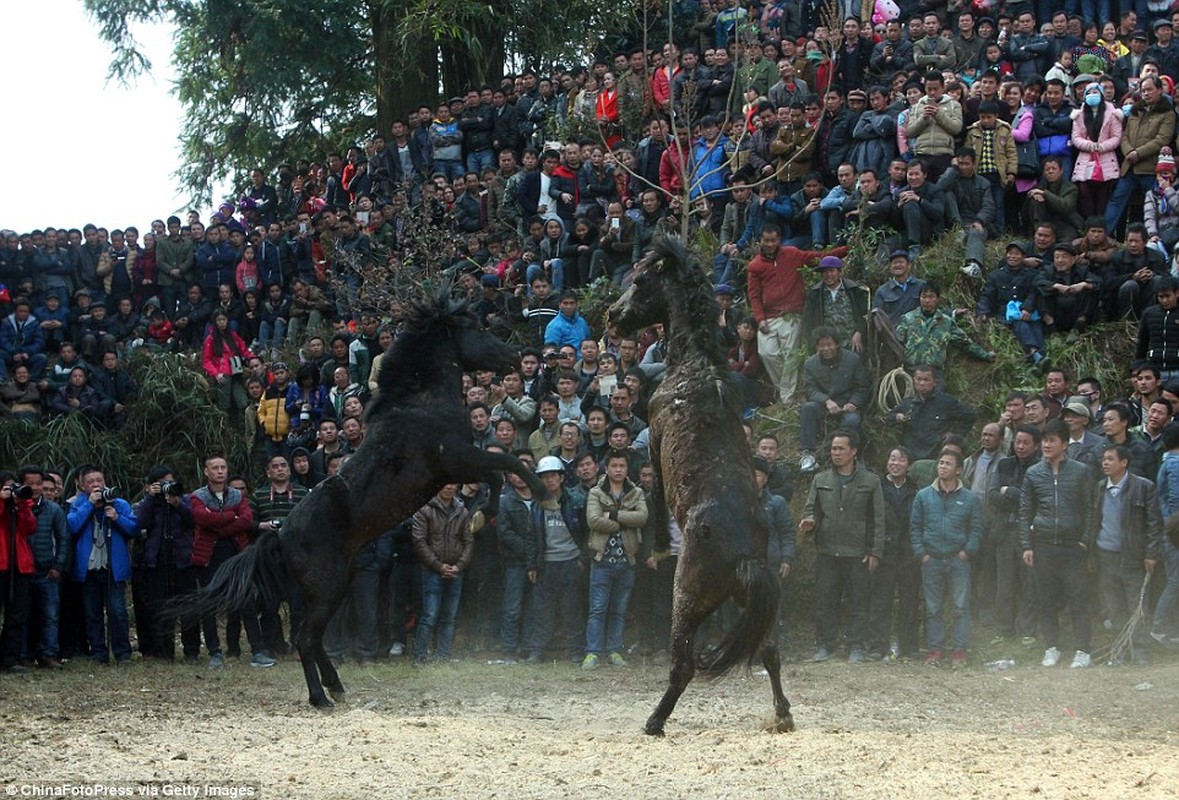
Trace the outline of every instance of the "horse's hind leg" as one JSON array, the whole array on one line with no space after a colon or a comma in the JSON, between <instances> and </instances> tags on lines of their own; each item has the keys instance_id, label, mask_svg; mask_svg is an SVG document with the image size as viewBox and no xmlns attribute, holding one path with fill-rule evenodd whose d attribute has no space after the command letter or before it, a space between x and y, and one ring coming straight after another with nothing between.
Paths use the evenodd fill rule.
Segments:
<instances>
[{"instance_id":1,"label":"horse's hind leg","mask_svg":"<svg viewBox=\"0 0 1179 800\"><path fill-rule=\"evenodd\" d=\"M773 697L775 716L775 723L772 728L772 732L789 732L794 730L794 724L789 703L783 691L780 673L781 664L778 646L776 640L776 631L771 630L762 647L761 660L769 676Z\"/></svg>"},{"instance_id":2,"label":"horse's hind leg","mask_svg":"<svg viewBox=\"0 0 1179 800\"><path fill-rule=\"evenodd\" d=\"M309 702L316 707L328 708L334 705L324 692L324 683L335 694L342 694L344 690L337 673L327 656L322 643L326 626L338 607L346 590L347 568L336 568L332 559L326 558L315 579L315 586L304 586L304 595L309 606L298 637L298 650L309 692Z\"/></svg>"}]
</instances>

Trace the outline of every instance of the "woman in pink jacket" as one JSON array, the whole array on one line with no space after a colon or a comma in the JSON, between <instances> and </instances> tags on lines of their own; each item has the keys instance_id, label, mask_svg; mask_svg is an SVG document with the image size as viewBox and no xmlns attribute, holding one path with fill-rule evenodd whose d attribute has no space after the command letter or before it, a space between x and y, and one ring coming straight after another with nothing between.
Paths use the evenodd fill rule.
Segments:
<instances>
[{"instance_id":1,"label":"woman in pink jacket","mask_svg":"<svg viewBox=\"0 0 1179 800\"><path fill-rule=\"evenodd\" d=\"M1100 84L1091 82L1085 89L1081 108L1073 112L1073 124L1071 143L1077 155L1072 178L1079 188L1078 211L1083 218L1103 215L1120 174L1116 153L1122 136L1123 126L1121 111L1105 100Z\"/></svg>"},{"instance_id":2,"label":"woman in pink jacket","mask_svg":"<svg viewBox=\"0 0 1179 800\"><path fill-rule=\"evenodd\" d=\"M204 341L202 357L202 366L215 384L219 408L230 414L230 419L236 422L241 420L245 408L249 401L242 378L243 365L253 355L238 334L229 328L229 320L224 311L218 310L213 313L210 330Z\"/></svg>"}]
</instances>

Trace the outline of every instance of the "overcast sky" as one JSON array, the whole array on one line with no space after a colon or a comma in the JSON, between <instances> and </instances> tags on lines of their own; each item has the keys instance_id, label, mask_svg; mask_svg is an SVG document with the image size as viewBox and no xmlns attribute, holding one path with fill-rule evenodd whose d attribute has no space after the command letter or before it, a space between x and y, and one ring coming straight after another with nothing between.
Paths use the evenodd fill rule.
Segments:
<instances>
[{"instance_id":1,"label":"overcast sky","mask_svg":"<svg viewBox=\"0 0 1179 800\"><path fill-rule=\"evenodd\" d=\"M0 128L0 152L4 155L5 197L0 206L0 227L23 232L47 226L80 227L89 222L113 228L134 224L144 231L152 219L165 217L185 207L173 173L177 167L180 105L169 93L172 81L170 28L161 25L137 31L137 37L154 65L152 73L127 88L106 80L111 53L85 14L81 0L0 1L0 28L5 34L0 60L5 105L4 123Z\"/></svg>"}]
</instances>

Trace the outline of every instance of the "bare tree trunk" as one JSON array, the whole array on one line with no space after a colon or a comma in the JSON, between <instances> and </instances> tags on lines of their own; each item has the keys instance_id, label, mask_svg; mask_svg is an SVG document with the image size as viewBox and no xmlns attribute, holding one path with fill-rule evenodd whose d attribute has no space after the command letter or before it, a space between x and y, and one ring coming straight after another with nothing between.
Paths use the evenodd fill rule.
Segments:
<instances>
[{"instance_id":1,"label":"bare tree trunk","mask_svg":"<svg viewBox=\"0 0 1179 800\"><path fill-rule=\"evenodd\" d=\"M406 120L410 111L423 103L433 106L438 94L439 74L438 50L434 44L424 40L417 44L415 53L404 54L399 51L396 40L396 28L405 8L398 4L372 0L369 8L375 50L377 131L388 136L393 120Z\"/></svg>"}]
</instances>

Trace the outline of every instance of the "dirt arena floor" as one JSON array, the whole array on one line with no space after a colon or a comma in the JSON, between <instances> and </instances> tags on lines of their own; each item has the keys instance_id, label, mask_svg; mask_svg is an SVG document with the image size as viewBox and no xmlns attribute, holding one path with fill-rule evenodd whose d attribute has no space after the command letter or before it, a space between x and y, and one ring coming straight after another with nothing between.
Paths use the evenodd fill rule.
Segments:
<instances>
[{"instance_id":1,"label":"dirt arena floor","mask_svg":"<svg viewBox=\"0 0 1179 800\"><path fill-rule=\"evenodd\" d=\"M269 670L250 669L246 660L213 672L205 666L138 662L112 669L71 662L63 672L0 676L0 793L25 797L19 785L35 782L131 785L143 794L155 784L251 784L255 796L275 798L646 798L1026 798L1173 798L1179 795L1179 657L1159 658L1148 668L1041 669L1037 653L1019 652L1016 668L996 673L977 665L956 673L916 664L789 663L783 670L799 731L785 736L763 731L772 716L767 678L740 674L690 686L660 741L640 731L665 682L665 667L638 659L629 666L584 673L563 663L538 666L493 665L474 659L417 670L399 662L341 670L349 701L326 714L308 707L299 666L288 660Z\"/></svg>"}]
</instances>

